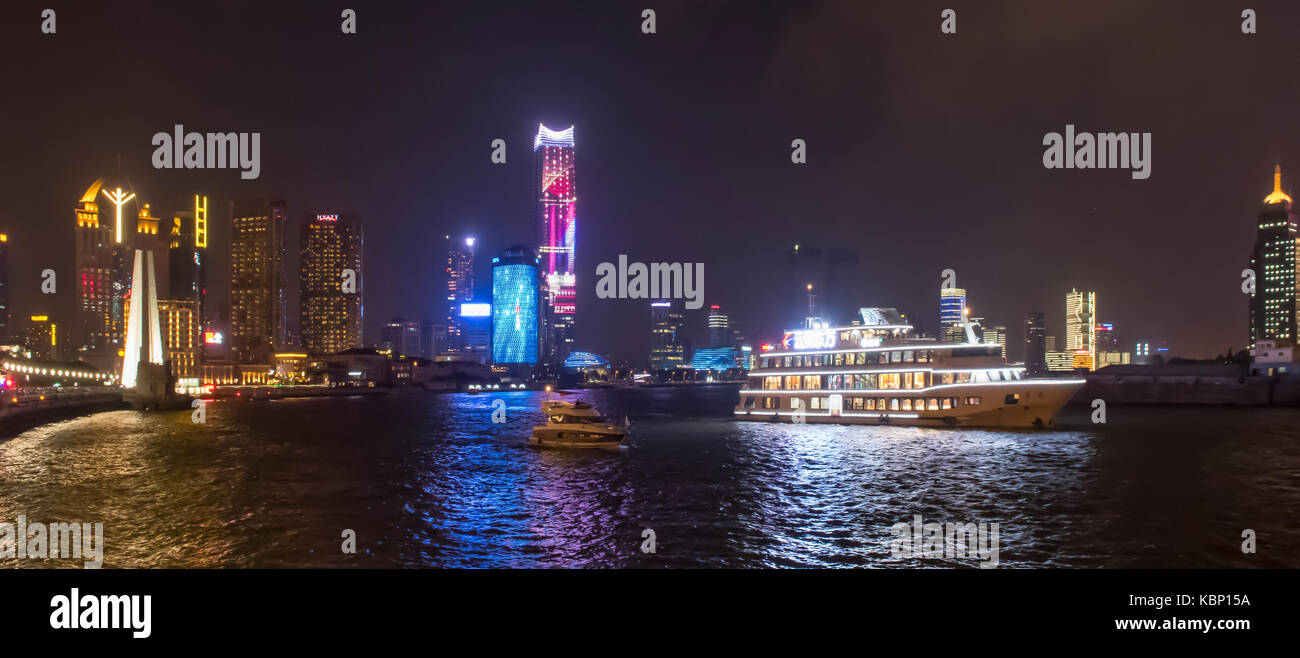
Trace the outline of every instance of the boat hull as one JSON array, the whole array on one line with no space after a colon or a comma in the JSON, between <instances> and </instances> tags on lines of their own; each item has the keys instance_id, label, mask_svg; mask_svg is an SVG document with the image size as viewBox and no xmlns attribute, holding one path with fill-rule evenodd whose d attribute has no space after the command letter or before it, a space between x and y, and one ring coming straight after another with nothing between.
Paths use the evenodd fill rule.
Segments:
<instances>
[{"instance_id":1,"label":"boat hull","mask_svg":"<svg viewBox=\"0 0 1300 658\"><path fill-rule=\"evenodd\" d=\"M611 426L590 427L579 425L561 425L551 424L535 427L528 441L534 445L554 447L579 448L607 448L618 447L625 436L624 432Z\"/></svg>"},{"instance_id":2,"label":"boat hull","mask_svg":"<svg viewBox=\"0 0 1300 658\"><path fill-rule=\"evenodd\" d=\"M1052 427L1057 414L1083 385L1082 381L1029 380L995 385L989 384L954 385L913 391L844 391L839 394L842 398L866 397L875 400L888 400L891 408L867 410L843 409L817 410L801 398L805 411L794 411L788 408L774 410L746 407L746 396L763 397L763 391L741 393L741 404L735 411L735 419L749 421L817 423L860 425L881 425L949 427L1030 428ZM936 395L960 401L949 409L892 409L893 398L925 401ZM966 404L970 398L980 398L979 404Z\"/></svg>"}]
</instances>

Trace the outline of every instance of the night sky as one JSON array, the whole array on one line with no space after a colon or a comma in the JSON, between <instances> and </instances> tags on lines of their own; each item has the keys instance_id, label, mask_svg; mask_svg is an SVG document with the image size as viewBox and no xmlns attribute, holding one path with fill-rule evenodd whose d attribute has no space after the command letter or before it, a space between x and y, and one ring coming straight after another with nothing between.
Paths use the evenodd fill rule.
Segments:
<instances>
[{"instance_id":1,"label":"night sky","mask_svg":"<svg viewBox=\"0 0 1300 658\"><path fill-rule=\"evenodd\" d=\"M646 302L596 299L594 271L601 261L704 262L706 304L723 304L753 344L774 339L802 309L784 292L784 253L793 243L857 249L862 259L845 273L848 304L898 306L923 331L936 332L941 270L954 269L976 315L1010 328L1010 357L1020 359L1024 313L1045 309L1049 333L1064 338L1064 294L1073 286L1097 290L1099 318L1132 339L1167 340L1174 355L1211 356L1246 343L1248 328L1240 278L1254 239L1254 220L1279 158L1286 188L1300 179L1294 52L1300 7L1293 2L795 2L420 2L371 4L347 0L337 3L7 3L0 26L1 117L0 232L10 233L14 316L42 313L71 318L74 206L89 183L120 165L157 216L188 207L195 191L211 196L213 212L212 302L224 309L228 286L228 200L274 196L288 203L290 282L296 283L298 225L309 212L355 212L365 221L366 340L378 343L380 325L394 316L431 317L438 309L446 232L479 237L478 289L487 295L490 255L513 243L535 244L531 141L539 121L557 129L576 124L578 207L578 345L619 358L642 359L648 347ZM150 138L178 123L188 130L262 133L261 178L242 182L237 170L154 170ZM1134 181L1127 170L1046 170L1042 137L1068 124L1086 132L1152 132L1152 177ZM39 294L39 272L51 266L61 275L58 295ZM40 34L40 12L47 5L57 10L57 35ZM1240 33L1242 4L1258 11L1258 34ZM358 35L340 34L342 8L358 11ZM940 34L940 11L957 9L958 34ZM658 34L641 34L641 9L656 9ZM808 163L791 164L790 141L807 140ZM491 141L507 140L507 165L490 163ZM690 315L697 346L703 341L704 310Z\"/></svg>"}]
</instances>

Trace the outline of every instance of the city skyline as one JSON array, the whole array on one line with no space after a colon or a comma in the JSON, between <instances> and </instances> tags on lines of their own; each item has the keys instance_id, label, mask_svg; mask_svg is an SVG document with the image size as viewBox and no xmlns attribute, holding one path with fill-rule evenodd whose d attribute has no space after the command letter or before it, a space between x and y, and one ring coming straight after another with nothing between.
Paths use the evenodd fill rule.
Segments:
<instances>
[{"instance_id":1,"label":"city skyline","mask_svg":"<svg viewBox=\"0 0 1300 658\"><path fill-rule=\"evenodd\" d=\"M1016 55L1034 45L996 21L975 35L1010 86L1034 87L1033 125L1016 125L978 107L984 92L962 81L971 65L952 60L946 41L908 62L910 78L934 80L971 108L956 125L922 90L866 71L866 88L855 91L817 76L814 57L709 58L702 73L727 73L732 90L684 80L676 97L696 98L688 112L678 101L646 95L620 73L657 74L681 65L712 28L739 54L794 53L811 30L850 54L861 48L849 36L878 22L929 21L919 9L824 6L804 14L778 8L767 17L772 29L758 34L727 27L728 12L744 10L726 3L706 8L665 7L663 15L683 28L642 42L593 27L620 21L627 8L615 6L565 13L550 57L513 69L494 56L466 71L443 69L423 78L443 86L485 72L517 83L468 111L440 109L435 120L394 107L380 122L372 111L293 104L317 114L328 144L253 104L206 107L179 94L164 107L109 90L113 109L70 122L61 107L15 109L15 121L33 128L14 138L13 155L30 166L4 178L0 225L14 245L70 244L72 229L63 222L70 196L117 163L156 208L187 208L194 190L203 190L216 210L248 197L284 198L291 218L319 207L345 208L374 219L366 248L386 258L373 264L365 336L379 337L382 323L394 317L436 317L438 285L431 271L411 273L444 234L473 232L489 254L532 234L531 145L537 124L578 127L583 161L582 236L577 242L578 306L599 314L601 331L578 328L578 348L628 359L644 353L644 305L630 300L597 300L592 291L594 265L624 251L634 258L700 261L709 266L709 303L723 303L755 339L780 332L792 307L761 292L787 283L752 263L776 258L793 243L831 243L847 223L862 259L849 270L857 305L897 305L925 332L938 333L928 310L940 271L954 269L978 316L1009 328L1008 345L1021 343L1023 314L1043 308L1048 326L1060 325L1059 291L1085 287L1107 301L1105 316L1130 332L1169 341L1175 354L1206 358L1245 345L1240 274L1270 170L1280 158L1284 174L1300 146L1280 131L1286 99L1238 105L1213 97L1182 105L1154 138L1154 175L1143 182L1099 172L1048 171L1041 168L1041 136L1067 123L1141 129L1166 100L1200 88L1181 77L1134 71L1098 70L1108 88L1129 90L1124 112L1045 78L1045 65L1074 56L1100 23L1136 25L1161 13L1160 5L1110 10L1079 10L1072 27L1031 64ZM242 66L240 76L218 76L245 55L212 56L182 45L198 76L177 75L171 63L136 57L142 78L175 78L184 91L210 82L221 95L238 99L282 87L291 92L328 83L345 93L363 90L355 55L410 73L376 42L378 31L407 44L415 30L382 23L359 33L350 52L319 52L311 65L290 57L279 68L303 74L288 81ZM259 130L264 134L262 177L246 182L230 171L153 170L148 136L180 121L199 128ZM15 324L30 310L70 319L70 285L48 298L38 291L42 269L73 272L73 254L14 247L9 263ZM1266 32L1218 50L1242 75L1221 80L1230 91L1278 77L1282 44ZM245 7L238 16L218 11L204 28L214 35L234 34L252 22L303 35L320 26L296 20L294 7ZM795 102L736 110L775 86L839 106L883 97L887 108L856 118L843 109L816 121ZM1220 30L1218 14L1178 6L1179 26L1214 46L1235 37ZM60 73L108 37L94 34L49 53L48 73ZM1188 128L1210 113L1241 126L1233 135L1196 142ZM53 80L18 71L16 91L57 101L66 97ZM612 61L587 61L564 33L600 39L620 54ZM439 15L450 26L476 30L493 19L485 9L457 8ZM225 257L216 249L210 274L212 300L228 300ZM524 47L537 39L522 27L545 12L523 7L519 27L507 26L503 38ZM1194 183L1160 164L1194 155L1205 158ZM802 168L789 163L792 138L807 139L810 159ZM329 128L359 123L377 128L365 142ZM1191 66L1205 55L1182 39L1170 47ZM143 37L167 18L145 17L126 31ZM489 144L498 137L507 143L507 163L492 164ZM30 138L56 129L76 151ZM336 165L358 159L373 164L347 179ZM917 240L914 225L932 223L942 241ZM405 194L426 181L443 202L429 207L426 194ZM1170 199L1180 206L1178 232L1166 231ZM719 260L719 243L750 256L743 261ZM886 33L877 42L887 58L902 46ZM1088 227L1087 234L1060 241L1062 225ZM426 137L413 126L431 124L455 129ZM1062 10L1035 6L1030 17L1046 21ZM1005 16L1013 6L996 4L980 10L989 17ZM982 162L994 155L1004 163L991 180ZM24 31L14 33L19 46L43 47ZM1234 319L1229 323L1196 322L1200 313ZM229 240L228 228L216 221L213 241ZM1171 293L1159 297L1139 293L1146 284ZM1152 89L1130 90L1137 79L1156 81ZM488 266L478 259L476 279L486 280ZM1109 31L1122 53L1124 30ZM969 147L948 158L954 140ZM897 113L925 107L906 121ZM412 155L392 161L394 147ZM128 53L141 46L112 42ZM404 85L393 93L421 95ZM770 191L737 196L735 189ZM1102 244L1114 257L1096 257Z\"/></svg>"},{"instance_id":2,"label":"city skyline","mask_svg":"<svg viewBox=\"0 0 1300 658\"><path fill-rule=\"evenodd\" d=\"M196 0L143 6L96 2L0 11L0 43L11 52L0 135L0 565L16 579L10 625L54 645L189 642L206 634L242 647L271 635L429 636L420 580L475 569L465 602L490 597L481 577L520 580L567 571L839 571L900 591L864 613L894 632L961 635L1048 627L1081 639L1252 642L1288 627L1288 580L1300 572L1300 211L1300 133L1289 120L1300 90L1287 82L1300 3L1266 0L1243 7L1169 0L1119 3L658 0L347 3ZM915 614L944 585L995 581L985 606L1011 615ZM669 590L649 609L691 613L711 596ZM743 611L768 594L756 581L731 607ZM279 587L284 596L249 596L252 580ZM601 588L559 588L591 606ZM610 591L632 619L645 604ZM826 585L785 597L797 608Z\"/></svg>"}]
</instances>

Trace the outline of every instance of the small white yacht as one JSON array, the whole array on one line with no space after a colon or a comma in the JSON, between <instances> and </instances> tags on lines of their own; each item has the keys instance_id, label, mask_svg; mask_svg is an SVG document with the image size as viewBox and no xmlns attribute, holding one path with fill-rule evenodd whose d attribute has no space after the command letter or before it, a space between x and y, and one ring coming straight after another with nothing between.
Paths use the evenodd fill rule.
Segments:
<instances>
[{"instance_id":1,"label":"small white yacht","mask_svg":"<svg viewBox=\"0 0 1300 658\"><path fill-rule=\"evenodd\" d=\"M562 401L547 400L542 403L542 409L548 422L544 425L535 426L528 441L534 445L558 447L618 447L626 434L626 423L622 427L607 422L592 405L580 401L571 403Z\"/></svg>"},{"instance_id":2,"label":"small white yacht","mask_svg":"<svg viewBox=\"0 0 1300 658\"><path fill-rule=\"evenodd\" d=\"M910 323L894 308L861 308L862 321L836 328L811 319L805 329L786 332L781 348L763 352L740 392L735 418L739 420L884 425L1023 427L1049 427L1060 410L1086 382L1078 378L1027 378L1023 367L1006 364L1000 345L977 342L970 325L963 326L967 342L941 342L912 336Z\"/></svg>"}]
</instances>

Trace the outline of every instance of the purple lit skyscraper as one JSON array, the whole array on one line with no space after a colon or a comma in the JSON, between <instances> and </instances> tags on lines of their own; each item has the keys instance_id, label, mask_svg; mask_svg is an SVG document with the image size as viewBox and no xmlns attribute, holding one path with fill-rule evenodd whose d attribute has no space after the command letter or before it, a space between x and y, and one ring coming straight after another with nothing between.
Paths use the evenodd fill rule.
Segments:
<instances>
[{"instance_id":1,"label":"purple lit skyscraper","mask_svg":"<svg viewBox=\"0 0 1300 658\"><path fill-rule=\"evenodd\" d=\"M576 313L576 285L574 264L576 225L576 194L574 156L574 127L555 132L540 124L534 143L535 176L539 234L538 247L540 284L543 292L543 362L549 365L559 364L573 349L574 322Z\"/></svg>"}]
</instances>

